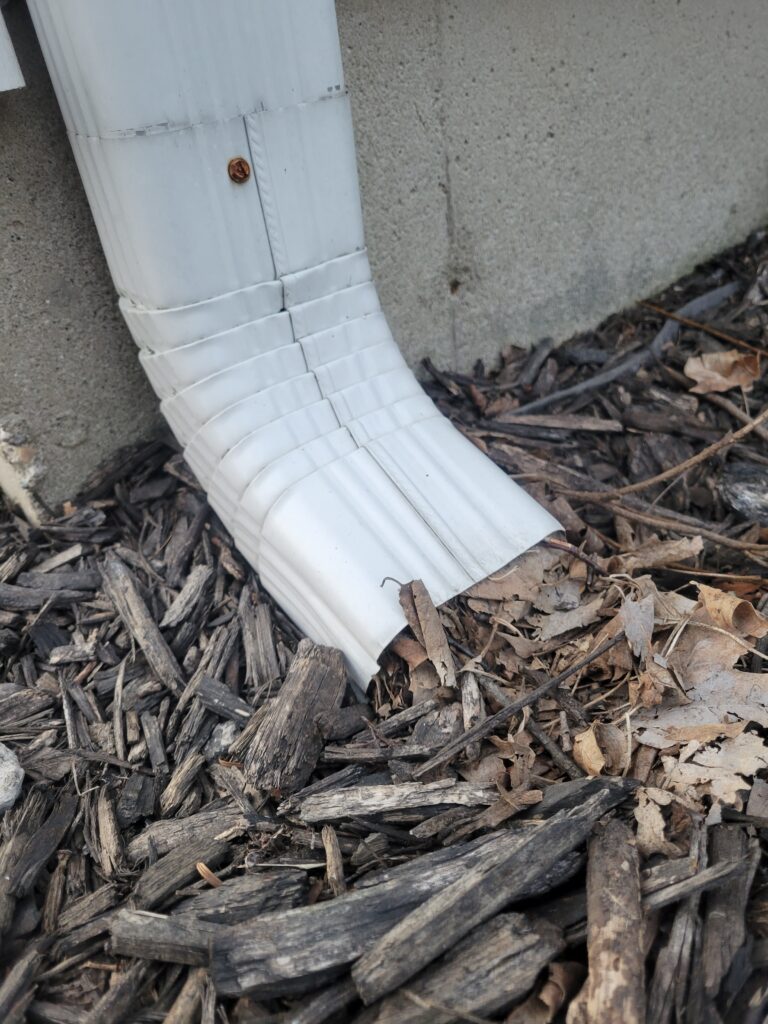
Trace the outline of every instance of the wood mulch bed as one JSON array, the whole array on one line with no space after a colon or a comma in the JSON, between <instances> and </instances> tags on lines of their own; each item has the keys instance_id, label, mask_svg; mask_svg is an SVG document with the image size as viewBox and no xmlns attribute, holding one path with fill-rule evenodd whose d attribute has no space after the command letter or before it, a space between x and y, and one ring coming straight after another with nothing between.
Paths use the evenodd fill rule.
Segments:
<instances>
[{"instance_id":1,"label":"wood mulch bed","mask_svg":"<svg viewBox=\"0 0 768 1024\"><path fill-rule=\"evenodd\" d=\"M559 518L566 531L437 611L419 580L400 588L408 629L393 642L365 699L348 685L341 656L301 638L240 558L178 453L158 442L123 458L57 517L36 528L7 510L0 519L0 737L26 772L22 795L3 818L0 839L0 1020L57 1024L164 1021L398 1024L402 1022L758 1022L768 1013L768 880L761 855L768 828L768 618L767 394L761 357L768 333L768 238L761 232L658 296L556 349L546 340L529 353L511 348L498 369L460 376L428 365L431 395L464 432Z\"/></svg>"}]
</instances>

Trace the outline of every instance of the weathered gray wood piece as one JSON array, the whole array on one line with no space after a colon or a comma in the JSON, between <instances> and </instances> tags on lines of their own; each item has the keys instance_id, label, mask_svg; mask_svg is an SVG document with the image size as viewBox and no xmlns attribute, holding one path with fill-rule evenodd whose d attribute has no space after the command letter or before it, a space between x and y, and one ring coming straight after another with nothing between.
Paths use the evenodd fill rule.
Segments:
<instances>
[{"instance_id":1,"label":"weathered gray wood piece","mask_svg":"<svg viewBox=\"0 0 768 1024\"><path fill-rule=\"evenodd\" d=\"M306 874L300 870L278 868L237 876L226 880L217 888L203 890L199 894L183 900L174 910L174 917L187 916L214 923L231 925L252 919L258 915L281 909L287 909L305 904L309 886Z\"/></svg>"},{"instance_id":2,"label":"weathered gray wood piece","mask_svg":"<svg viewBox=\"0 0 768 1024\"><path fill-rule=\"evenodd\" d=\"M352 817L375 815L394 810L425 809L443 805L464 806L490 805L499 798L495 789L474 784L458 782L449 779L431 783L404 783L400 785L377 785L350 787L307 797L302 803L299 812L301 819L308 823L318 823Z\"/></svg>"},{"instance_id":3,"label":"weathered gray wood piece","mask_svg":"<svg viewBox=\"0 0 768 1024\"><path fill-rule=\"evenodd\" d=\"M134 906L141 909L149 909L160 904L182 886L199 877L196 867L197 862L202 862L209 868L213 869L225 860L230 850L229 843L215 839L192 839L188 843L176 848L145 870L138 880L132 894L131 900Z\"/></svg>"},{"instance_id":4,"label":"weathered gray wood piece","mask_svg":"<svg viewBox=\"0 0 768 1024\"><path fill-rule=\"evenodd\" d=\"M322 752L323 738L316 720L342 703L347 681L343 658L339 651L319 646L303 639L299 645L283 685L266 710L246 757L246 771L250 780L260 788L285 794L295 792L307 782Z\"/></svg>"},{"instance_id":5,"label":"weathered gray wood piece","mask_svg":"<svg viewBox=\"0 0 768 1024\"><path fill-rule=\"evenodd\" d=\"M124 956L195 966L206 966L209 961L209 947L214 935L222 926L214 923L202 921L191 915L172 916L125 908L114 914L110 921L110 947L114 953Z\"/></svg>"},{"instance_id":6,"label":"weathered gray wood piece","mask_svg":"<svg viewBox=\"0 0 768 1024\"><path fill-rule=\"evenodd\" d=\"M734 958L747 939L746 918L746 906L760 857L757 841L751 843L744 828L723 824L713 827L710 845L710 859L714 867L726 864L743 864L747 867L708 896L704 923L702 957L704 976L704 991L712 998L718 993L722 980L730 968Z\"/></svg>"},{"instance_id":7,"label":"weathered gray wood piece","mask_svg":"<svg viewBox=\"0 0 768 1024\"><path fill-rule=\"evenodd\" d=\"M633 833L624 822L613 820L597 826L589 844L587 878L587 903L588 925L587 942L589 971L582 999L578 1003L579 1009L573 1016L573 1021L599 1021L611 1024L645 1020L645 952L643 948L643 916L638 852Z\"/></svg>"},{"instance_id":8,"label":"weathered gray wood piece","mask_svg":"<svg viewBox=\"0 0 768 1024\"><path fill-rule=\"evenodd\" d=\"M178 847L184 846L193 840L212 839L237 826L246 827L247 823L240 809L229 800L220 800L212 803L195 814L185 818L154 821L129 843L126 849L127 858L132 865L155 855L161 857Z\"/></svg>"},{"instance_id":9,"label":"weathered gray wood piece","mask_svg":"<svg viewBox=\"0 0 768 1024\"><path fill-rule=\"evenodd\" d=\"M467 1019L470 1014L482 1017L495 1014L528 993L540 972L565 946L560 930L547 922L530 919L525 914L502 914L471 932L438 962L424 971L403 990L385 999L372 1019L377 1024L450 1024Z\"/></svg>"},{"instance_id":10,"label":"weathered gray wood piece","mask_svg":"<svg viewBox=\"0 0 768 1024\"><path fill-rule=\"evenodd\" d=\"M144 602L133 574L117 555L111 551L106 554L101 568L105 592L115 607L122 621L143 652L150 667L160 680L177 696L181 695L184 684L184 676L176 659Z\"/></svg>"}]
</instances>

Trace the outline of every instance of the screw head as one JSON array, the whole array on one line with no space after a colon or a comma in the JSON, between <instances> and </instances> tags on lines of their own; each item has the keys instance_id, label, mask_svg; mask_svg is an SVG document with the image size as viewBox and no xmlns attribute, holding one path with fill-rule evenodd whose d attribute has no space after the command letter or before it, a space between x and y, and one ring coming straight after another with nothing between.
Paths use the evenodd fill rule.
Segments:
<instances>
[{"instance_id":1,"label":"screw head","mask_svg":"<svg viewBox=\"0 0 768 1024\"><path fill-rule=\"evenodd\" d=\"M250 166L247 160L240 155L229 160L228 165L228 175L231 180L238 184L244 183L250 178L251 170Z\"/></svg>"}]
</instances>

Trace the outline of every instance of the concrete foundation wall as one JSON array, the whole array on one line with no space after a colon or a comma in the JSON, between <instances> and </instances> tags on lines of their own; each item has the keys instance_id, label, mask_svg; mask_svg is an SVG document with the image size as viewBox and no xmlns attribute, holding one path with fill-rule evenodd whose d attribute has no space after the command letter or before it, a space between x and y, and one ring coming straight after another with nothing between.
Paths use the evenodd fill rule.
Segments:
<instances>
[{"instance_id":1,"label":"concrete foundation wall","mask_svg":"<svg viewBox=\"0 0 768 1024\"><path fill-rule=\"evenodd\" d=\"M338 0L339 19L356 124L368 241L385 309L412 364L429 354L439 364L467 369L478 356L490 360L508 343L526 345L547 334L563 338L672 279L768 219L768 9L763 0L635 0L633 4L590 0ZM23 3L17 0L5 12L29 88L0 96L0 449L18 460L28 476L39 459L39 493L50 503L72 494L99 460L121 445L156 431L155 401L141 378L131 340L117 317L115 299Z\"/></svg>"}]
</instances>

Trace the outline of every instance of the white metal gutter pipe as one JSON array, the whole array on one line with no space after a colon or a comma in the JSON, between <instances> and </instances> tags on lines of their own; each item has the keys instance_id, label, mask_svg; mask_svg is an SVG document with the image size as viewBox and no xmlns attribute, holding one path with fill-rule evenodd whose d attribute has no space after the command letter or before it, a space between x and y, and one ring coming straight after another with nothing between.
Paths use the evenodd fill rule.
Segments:
<instances>
[{"instance_id":1,"label":"white metal gutter pipe","mask_svg":"<svg viewBox=\"0 0 768 1024\"><path fill-rule=\"evenodd\" d=\"M382 315L365 250L352 127L332 0L29 0L34 19L125 316L166 417L216 510L268 590L311 638L344 650L355 680L365 685L377 668L377 656L404 625L395 580L421 579L439 604L502 566L560 526L441 416L406 365Z\"/></svg>"},{"instance_id":2,"label":"white metal gutter pipe","mask_svg":"<svg viewBox=\"0 0 768 1024\"><path fill-rule=\"evenodd\" d=\"M25 83L1 10L0 11L0 92L13 90L24 87ZM0 2L0 8L5 5Z\"/></svg>"}]
</instances>

